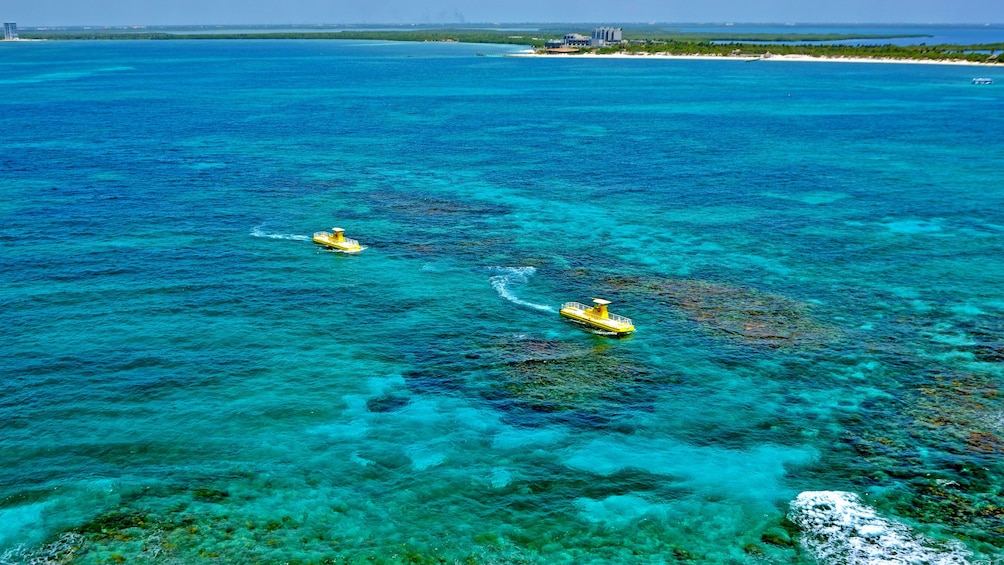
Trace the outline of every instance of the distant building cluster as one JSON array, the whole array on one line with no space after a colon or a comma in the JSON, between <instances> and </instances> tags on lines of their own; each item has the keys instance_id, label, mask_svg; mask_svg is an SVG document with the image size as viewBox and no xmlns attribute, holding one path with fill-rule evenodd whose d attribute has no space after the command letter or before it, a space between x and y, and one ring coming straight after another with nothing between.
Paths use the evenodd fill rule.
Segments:
<instances>
[{"instance_id":1,"label":"distant building cluster","mask_svg":"<svg viewBox=\"0 0 1004 565\"><path fill-rule=\"evenodd\" d=\"M4 22L4 40L17 40L18 38L17 27L15 22Z\"/></svg>"},{"instance_id":2,"label":"distant building cluster","mask_svg":"<svg viewBox=\"0 0 1004 565\"><path fill-rule=\"evenodd\" d=\"M622 28L604 27L598 27L593 30L591 36L587 36L576 33L565 34L561 40L548 40L544 46L548 49L571 49L587 47L602 47L623 43Z\"/></svg>"},{"instance_id":3,"label":"distant building cluster","mask_svg":"<svg viewBox=\"0 0 1004 565\"><path fill-rule=\"evenodd\" d=\"M592 35L592 40L600 47L611 44L620 44L623 40L621 28L605 27L594 28Z\"/></svg>"}]
</instances>

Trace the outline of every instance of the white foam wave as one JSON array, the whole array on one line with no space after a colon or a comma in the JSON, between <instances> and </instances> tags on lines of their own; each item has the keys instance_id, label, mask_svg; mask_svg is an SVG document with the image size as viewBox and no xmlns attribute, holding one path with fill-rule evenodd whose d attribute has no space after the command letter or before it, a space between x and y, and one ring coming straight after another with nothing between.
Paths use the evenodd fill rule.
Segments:
<instances>
[{"instance_id":1,"label":"white foam wave","mask_svg":"<svg viewBox=\"0 0 1004 565\"><path fill-rule=\"evenodd\" d=\"M62 534L54 541L42 547L33 549L21 546L10 549L0 554L0 565L45 565L71 562L74 556L86 546L86 539L80 534L68 532Z\"/></svg>"},{"instance_id":2,"label":"white foam wave","mask_svg":"<svg viewBox=\"0 0 1004 565\"><path fill-rule=\"evenodd\" d=\"M342 253L352 255L360 253L369 248L366 246L360 246L359 251L347 251L335 248L322 247L323 252L338 253Z\"/></svg>"},{"instance_id":3,"label":"white foam wave","mask_svg":"<svg viewBox=\"0 0 1004 565\"><path fill-rule=\"evenodd\" d=\"M936 565L969 565L972 554L959 543L939 544L913 531L905 525L879 516L874 509L861 503L857 494L835 491L808 491L800 494L791 503L788 518L803 531L802 542L822 564L863 565L903 565L921 563Z\"/></svg>"},{"instance_id":4,"label":"white foam wave","mask_svg":"<svg viewBox=\"0 0 1004 565\"><path fill-rule=\"evenodd\" d=\"M535 274L536 270L534 267L493 267L491 271L498 273L490 277L490 283L499 295L504 299L519 305L542 311L555 312L554 308L546 305L537 304L520 299L511 290L513 286L524 284Z\"/></svg>"},{"instance_id":5,"label":"white foam wave","mask_svg":"<svg viewBox=\"0 0 1004 565\"><path fill-rule=\"evenodd\" d=\"M273 233L267 232L261 229L261 226L255 226L250 233L254 237L300 241L311 241L310 237L305 235Z\"/></svg>"}]
</instances>

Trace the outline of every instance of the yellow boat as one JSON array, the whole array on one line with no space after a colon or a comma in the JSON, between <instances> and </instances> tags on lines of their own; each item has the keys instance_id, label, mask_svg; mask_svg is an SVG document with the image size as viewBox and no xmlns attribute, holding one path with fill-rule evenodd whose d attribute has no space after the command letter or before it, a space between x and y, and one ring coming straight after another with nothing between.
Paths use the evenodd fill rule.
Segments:
<instances>
[{"instance_id":1,"label":"yellow boat","mask_svg":"<svg viewBox=\"0 0 1004 565\"><path fill-rule=\"evenodd\" d=\"M344 237L344 228L334 227L331 232L320 231L313 234L312 241L327 248L336 250L347 253L357 253L362 251L362 247L359 245L358 241Z\"/></svg>"},{"instance_id":2,"label":"yellow boat","mask_svg":"<svg viewBox=\"0 0 1004 565\"><path fill-rule=\"evenodd\" d=\"M590 307L578 302L566 302L559 311L561 315L574 321L583 324L619 335L626 335L635 331L635 327L629 318L608 312L608 305L612 302L602 299L594 298L593 302L595 306Z\"/></svg>"}]
</instances>

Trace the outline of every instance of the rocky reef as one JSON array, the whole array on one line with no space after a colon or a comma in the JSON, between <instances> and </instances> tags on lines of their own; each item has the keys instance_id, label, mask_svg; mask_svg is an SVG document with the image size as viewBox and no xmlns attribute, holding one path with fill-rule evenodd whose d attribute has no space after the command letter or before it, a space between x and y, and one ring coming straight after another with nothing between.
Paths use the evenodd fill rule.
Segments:
<instances>
[{"instance_id":1,"label":"rocky reef","mask_svg":"<svg viewBox=\"0 0 1004 565\"><path fill-rule=\"evenodd\" d=\"M739 341L745 344L772 347L791 345L805 346L832 340L835 334L835 329L814 319L811 314L811 304L750 288L702 280L620 276L607 278L607 283L612 289L666 306L711 334Z\"/></svg>"},{"instance_id":2,"label":"rocky reef","mask_svg":"<svg viewBox=\"0 0 1004 565\"><path fill-rule=\"evenodd\" d=\"M532 411L550 413L577 411L598 414L603 412L604 402L614 397L624 398L640 380L646 380L649 374L646 370L610 353L608 344L590 346L553 340L516 337L499 341L494 352L497 361L500 386L515 402Z\"/></svg>"}]
</instances>

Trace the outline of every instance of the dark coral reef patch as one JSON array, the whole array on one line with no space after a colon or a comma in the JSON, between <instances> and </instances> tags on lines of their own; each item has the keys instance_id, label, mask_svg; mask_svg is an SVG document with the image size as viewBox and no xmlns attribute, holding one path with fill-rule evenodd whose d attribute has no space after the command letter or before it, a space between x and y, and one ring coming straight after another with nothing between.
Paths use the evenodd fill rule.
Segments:
<instances>
[{"instance_id":1,"label":"dark coral reef patch","mask_svg":"<svg viewBox=\"0 0 1004 565\"><path fill-rule=\"evenodd\" d=\"M565 418L607 420L613 412L622 413L625 404L636 405L634 390L644 384L651 384L649 371L616 354L609 345L601 344L592 346L546 339L516 337L502 340L495 347L494 353L498 378L498 389L504 392L504 396L524 409L539 413L565 414Z\"/></svg>"},{"instance_id":2,"label":"dark coral reef patch","mask_svg":"<svg viewBox=\"0 0 1004 565\"><path fill-rule=\"evenodd\" d=\"M836 335L835 329L816 320L811 313L812 304L746 287L692 279L665 279L650 277L626 277L620 276L607 279L611 288L625 293L636 294L664 305L712 333L748 344L775 347L785 345L809 345L831 341Z\"/></svg>"}]
</instances>

